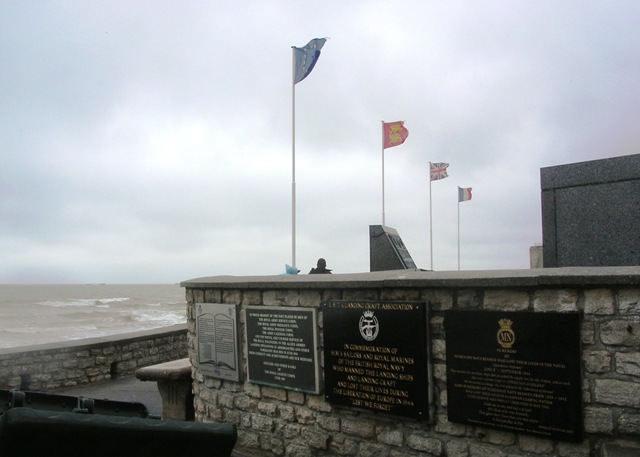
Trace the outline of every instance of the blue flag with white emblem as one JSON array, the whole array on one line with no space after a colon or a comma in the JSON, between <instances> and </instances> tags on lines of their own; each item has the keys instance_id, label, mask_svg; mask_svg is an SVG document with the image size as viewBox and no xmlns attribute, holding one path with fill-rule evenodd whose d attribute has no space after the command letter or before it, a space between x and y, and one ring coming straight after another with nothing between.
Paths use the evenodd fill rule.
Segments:
<instances>
[{"instance_id":1,"label":"blue flag with white emblem","mask_svg":"<svg viewBox=\"0 0 640 457\"><path fill-rule=\"evenodd\" d=\"M295 64L294 85L306 78L310 74L319 58L321 49L326 42L326 38L317 38L311 40L307 45L301 48L294 47L295 59Z\"/></svg>"}]
</instances>

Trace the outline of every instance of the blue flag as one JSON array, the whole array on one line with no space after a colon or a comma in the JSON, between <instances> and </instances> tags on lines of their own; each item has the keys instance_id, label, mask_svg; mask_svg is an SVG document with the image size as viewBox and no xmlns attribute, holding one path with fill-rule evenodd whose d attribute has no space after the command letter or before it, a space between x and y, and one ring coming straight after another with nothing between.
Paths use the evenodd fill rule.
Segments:
<instances>
[{"instance_id":1,"label":"blue flag","mask_svg":"<svg viewBox=\"0 0 640 457\"><path fill-rule=\"evenodd\" d=\"M326 38L317 38L311 40L307 45L301 48L294 47L295 59L295 68L294 85L306 78L310 74L319 58L321 49L326 41Z\"/></svg>"},{"instance_id":2,"label":"blue flag","mask_svg":"<svg viewBox=\"0 0 640 457\"><path fill-rule=\"evenodd\" d=\"M293 267L287 264L285 264L285 275L296 275L301 271L294 267Z\"/></svg>"}]
</instances>

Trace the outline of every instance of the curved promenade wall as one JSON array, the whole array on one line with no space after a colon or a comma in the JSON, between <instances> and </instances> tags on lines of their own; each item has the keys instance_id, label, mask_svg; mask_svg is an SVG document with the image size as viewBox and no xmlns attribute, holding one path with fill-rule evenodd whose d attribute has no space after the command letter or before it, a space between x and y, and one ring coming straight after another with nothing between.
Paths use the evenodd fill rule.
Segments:
<instances>
[{"instance_id":1,"label":"curved promenade wall","mask_svg":"<svg viewBox=\"0 0 640 457\"><path fill-rule=\"evenodd\" d=\"M0 388L5 389L40 390L45 391L82 384L101 381L134 374L137 368L183 358L187 356L187 331L185 323L153 330L57 343L12 348L0 349Z\"/></svg>"},{"instance_id":2,"label":"curved promenade wall","mask_svg":"<svg viewBox=\"0 0 640 457\"><path fill-rule=\"evenodd\" d=\"M183 282L187 295L188 337L189 355L193 366L196 421L228 421L237 425L239 436L237 449L252 455L298 457L353 456L409 457L428 456L466 457L471 456L512 457L535 456L587 457L640 454L640 267L599 267L496 271L451 272L397 271L342 275L315 275L256 277L221 276L195 279ZM196 366L196 303L222 303L239 305L242 325L246 306L312 307L318 310L318 331L322 334L322 303L331 300L422 300L431 306L430 326L435 395L435 422L429 423L331 405L320 396L247 382L245 330L241 324L243 380L239 382L217 379L204 374ZM581 315L582 381L584 440L579 443L563 442L521 434L449 422L447 416L445 337L443 323L444 311L451 310L525 311L534 313L579 311Z\"/></svg>"}]
</instances>

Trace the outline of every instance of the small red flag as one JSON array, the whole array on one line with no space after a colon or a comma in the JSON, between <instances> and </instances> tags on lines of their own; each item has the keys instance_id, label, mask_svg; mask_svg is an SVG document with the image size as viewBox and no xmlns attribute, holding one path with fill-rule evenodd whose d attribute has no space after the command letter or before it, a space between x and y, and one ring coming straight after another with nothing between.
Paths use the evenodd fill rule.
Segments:
<instances>
[{"instance_id":1,"label":"small red flag","mask_svg":"<svg viewBox=\"0 0 640 457\"><path fill-rule=\"evenodd\" d=\"M405 141L408 136L409 132L403 125L405 121L397 121L395 122L387 123L383 123L383 149L384 149L400 145Z\"/></svg>"}]
</instances>

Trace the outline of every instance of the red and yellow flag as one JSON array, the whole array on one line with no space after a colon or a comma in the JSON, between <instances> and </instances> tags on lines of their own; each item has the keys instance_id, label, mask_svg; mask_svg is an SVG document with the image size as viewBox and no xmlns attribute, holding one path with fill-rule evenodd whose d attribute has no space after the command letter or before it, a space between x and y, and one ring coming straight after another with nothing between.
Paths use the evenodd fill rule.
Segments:
<instances>
[{"instance_id":1,"label":"red and yellow flag","mask_svg":"<svg viewBox=\"0 0 640 457\"><path fill-rule=\"evenodd\" d=\"M398 121L387 123L383 122L383 149L384 149L400 145L405 141L408 136L409 132L404 126L404 121Z\"/></svg>"}]
</instances>

